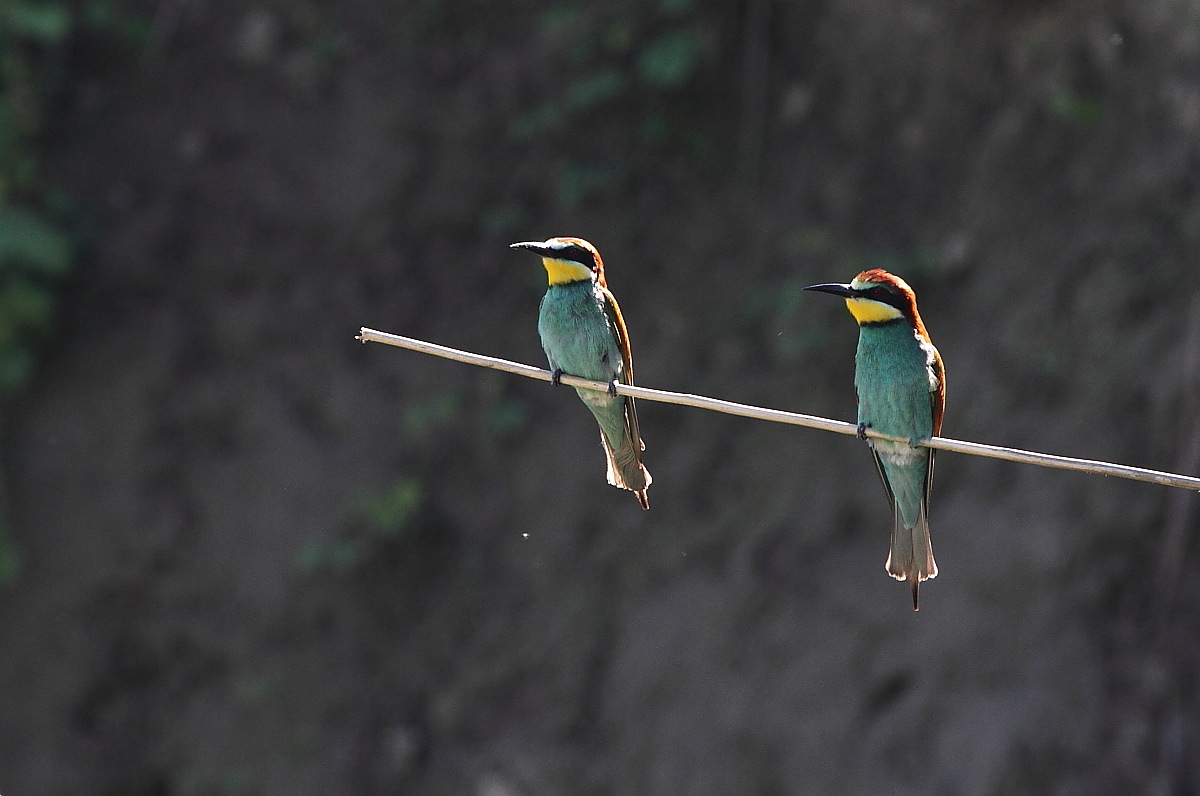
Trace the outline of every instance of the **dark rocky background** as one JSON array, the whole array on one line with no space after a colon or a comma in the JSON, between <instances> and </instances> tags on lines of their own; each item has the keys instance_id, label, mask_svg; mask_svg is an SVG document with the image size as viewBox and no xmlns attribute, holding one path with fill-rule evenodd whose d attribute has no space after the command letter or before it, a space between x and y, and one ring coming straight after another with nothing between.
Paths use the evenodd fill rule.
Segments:
<instances>
[{"instance_id":1,"label":"dark rocky background","mask_svg":"<svg viewBox=\"0 0 1200 796\"><path fill-rule=\"evenodd\" d=\"M132 0L111 5L149 26L137 48L82 34L70 44L70 82L43 129L42 173L94 215L97 236L63 292L58 326L29 385L6 404L3 456L11 537L24 566L0 595L0 786L5 794L401 794L1200 793L1200 603L1195 494L944 453L931 512L941 576L923 589L920 614L883 570L890 516L864 444L853 439L646 402L640 408L654 482L651 512L605 483L593 422L570 391L352 339L363 325L541 365L535 316L545 277L535 259L506 249L515 240L574 234L598 244L631 329L640 383L852 420L854 323L837 302L799 289L882 265L909 279L948 368L947 436L1193 473L1200 467L1200 5L1172 0L795 0L617 2Z\"/></svg>"}]
</instances>

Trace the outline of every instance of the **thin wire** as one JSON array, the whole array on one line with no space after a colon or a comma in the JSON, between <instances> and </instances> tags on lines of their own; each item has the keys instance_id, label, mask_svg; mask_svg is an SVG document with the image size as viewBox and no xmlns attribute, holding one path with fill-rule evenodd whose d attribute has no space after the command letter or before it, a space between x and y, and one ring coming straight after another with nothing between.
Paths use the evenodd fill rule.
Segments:
<instances>
[{"instance_id":1,"label":"thin wire","mask_svg":"<svg viewBox=\"0 0 1200 796\"><path fill-rule=\"evenodd\" d=\"M1052 468L1110 476L1186 489L1200 492L1200 477L1177 474L1098 461L1068 457L939 437L918 441L919 446ZM649 401L689 406L727 414L827 431L847 435L858 435L858 427L854 424L821 417L754 406L696 395L666 391L617 383L617 393ZM365 342L378 342L472 365L489 368L548 382L553 375L548 370L363 327L356 339ZM609 390L609 384L563 374L560 382L570 386L601 391ZM865 429L865 437L901 442L909 440Z\"/></svg>"}]
</instances>

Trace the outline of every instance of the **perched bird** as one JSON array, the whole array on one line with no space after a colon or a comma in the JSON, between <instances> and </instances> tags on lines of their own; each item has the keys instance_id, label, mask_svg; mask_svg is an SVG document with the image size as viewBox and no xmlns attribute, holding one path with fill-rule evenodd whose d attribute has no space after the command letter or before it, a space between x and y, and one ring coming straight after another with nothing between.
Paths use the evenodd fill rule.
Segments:
<instances>
[{"instance_id":1,"label":"perched bird","mask_svg":"<svg viewBox=\"0 0 1200 796\"><path fill-rule=\"evenodd\" d=\"M633 384L633 366L628 332L617 301L607 288L603 260L593 245L583 239L571 237L557 237L541 242L522 242L511 244L510 248L529 250L540 255L548 276L548 289L540 304L538 331L553 374L552 383L557 385L563 373L588 379L609 382L608 393L577 388L576 392L598 421L602 444L606 454L608 483L634 492L643 509L649 509L647 490L653 479L641 461L644 447L640 434L634 399L616 394L616 383Z\"/></svg>"},{"instance_id":2,"label":"perched bird","mask_svg":"<svg viewBox=\"0 0 1200 796\"><path fill-rule=\"evenodd\" d=\"M919 441L940 434L945 400L945 376L943 363L919 315L914 292L904 280L884 270L874 269L859 273L850 284L819 284L804 288L843 297L860 330L855 362L859 436L863 437L867 428L892 436L908 438L908 444L869 438L876 465L895 512L887 571L893 577L911 584L914 610L919 610L919 583L937 576L928 525L928 504L934 468L934 449L916 446Z\"/></svg>"}]
</instances>

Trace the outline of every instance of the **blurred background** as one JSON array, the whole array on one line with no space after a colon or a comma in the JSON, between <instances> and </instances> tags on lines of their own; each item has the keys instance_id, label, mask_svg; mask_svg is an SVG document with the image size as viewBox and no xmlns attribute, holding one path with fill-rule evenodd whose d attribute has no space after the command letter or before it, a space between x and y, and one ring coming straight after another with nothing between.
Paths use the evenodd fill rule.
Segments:
<instances>
[{"instance_id":1,"label":"blurred background","mask_svg":"<svg viewBox=\"0 0 1200 796\"><path fill-rule=\"evenodd\" d=\"M0 790L7 794L419 794L1200 793L1200 597L1197 495L1179 490L942 453L930 512L940 576L922 589L922 612L884 571L890 513L865 445L855 439L648 402L640 405L653 509L606 485L594 423L571 390L353 340L362 325L541 366L535 317L546 274L510 241L579 235L598 245L629 325L640 384L853 421L855 325L839 302L800 288L882 266L909 280L948 369L946 436L1195 474L1200 465L1200 4L1189 0L790 0L612 2L461 0L9 0L0 4L0 366L3 486L0 552Z\"/></svg>"}]
</instances>

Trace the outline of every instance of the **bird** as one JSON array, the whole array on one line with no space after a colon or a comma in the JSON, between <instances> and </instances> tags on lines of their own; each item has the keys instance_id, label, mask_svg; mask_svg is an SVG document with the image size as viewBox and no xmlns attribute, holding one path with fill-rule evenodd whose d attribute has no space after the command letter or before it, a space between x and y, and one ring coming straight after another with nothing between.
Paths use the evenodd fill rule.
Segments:
<instances>
[{"instance_id":1,"label":"bird","mask_svg":"<svg viewBox=\"0 0 1200 796\"><path fill-rule=\"evenodd\" d=\"M885 567L891 577L910 583L914 610L919 610L919 584L938 575L928 526L928 506L934 470L934 449L918 446L921 441L940 434L945 404L945 368L918 311L915 293L902 278L879 268L860 272L849 284L833 283L811 285L803 289L841 296L859 327L855 379L858 402L858 436L867 440L894 512L890 551ZM909 440L905 443L864 437L867 429Z\"/></svg>"},{"instance_id":2,"label":"bird","mask_svg":"<svg viewBox=\"0 0 1200 796\"><path fill-rule=\"evenodd\" d=\"M563 373L610 384L606 393L576 387L577 393L599 424L602 445L606 455L608 484L632 491L643 509L649 509L647 491L653 480L643 461L644 443L641 439L634 398L617 393L616 384L633 384L633 363L628 331L618 303L607 287L604 264L598 250L588 241L575 237L554 237L547 240L511 243L510 248L530 251L541 256L548 278L548 290L540 302L538 332L552 372L551 383L557 386Z\"/></svg>"}]
</instances>

